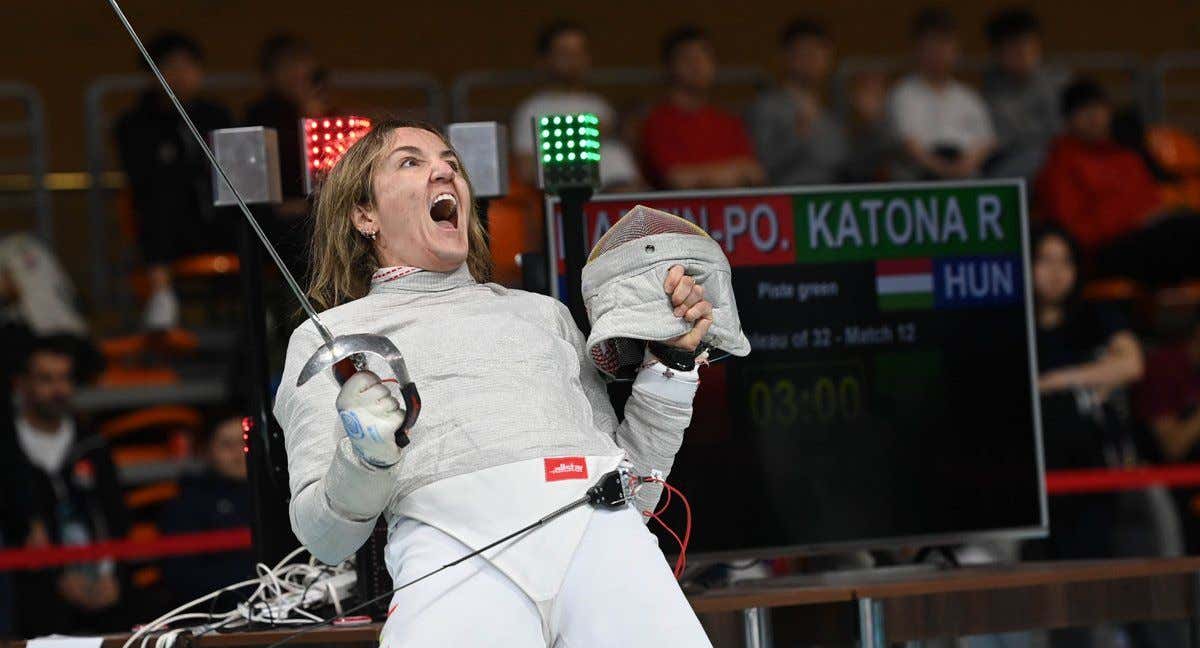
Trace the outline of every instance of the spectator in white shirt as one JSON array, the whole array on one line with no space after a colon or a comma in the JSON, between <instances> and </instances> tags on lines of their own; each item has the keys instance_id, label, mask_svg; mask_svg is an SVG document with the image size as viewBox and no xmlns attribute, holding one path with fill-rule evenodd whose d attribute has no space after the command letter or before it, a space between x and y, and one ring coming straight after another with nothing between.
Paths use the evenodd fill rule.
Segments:
<instances>
[{"instance_id":1,"label":"spectator in white shirt","mask_svg":"<svg viewBox=\"0 0 1200 648\"><path fill-rule=\"evenodd\" d=\"M943 8L924 9L914 17L912 26L916 71L896 84L889 98L889 113L892 127L903 145L906 161L896 166L895 175L898 179L956 179L976 176L995 148L995 135L987 107L977 92L953 77L959 57L957 28L953 17Z\"/></svg>"},{"instance_id":2,"label":"spectator in white shirt","mask_svg":"<svg viewBox=\"0 0 1200 648\"><path fill-rule=\"evenodd\" d=\"M600 173L604 189L626 189L643 185L635 159L617 138L617 112L606 99L585 87L591 68L591 59L587 34L581 25L564 21L551 24L540 33L537 42L538 65L547 77L547 85L522 101L514 111L510 132L517 170L522 179L532 183L536 175L531 119L546 114L589 112L598 115L603 140Z\"/></svg>"}]
</instances>

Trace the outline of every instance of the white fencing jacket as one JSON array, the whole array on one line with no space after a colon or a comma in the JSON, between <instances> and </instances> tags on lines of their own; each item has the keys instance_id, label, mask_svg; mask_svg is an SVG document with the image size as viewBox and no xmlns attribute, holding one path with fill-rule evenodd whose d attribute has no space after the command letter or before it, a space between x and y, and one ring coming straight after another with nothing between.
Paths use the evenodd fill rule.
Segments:
<instances>
[{"instance_id":1,"label":"white fencing jacket","mask_svg":"<svg viewBox=\"0 0 1200 648\"><path fill-rule=\"evenodd\" d=\"M640 374L626 407L624 421L619 423L609 402L605 385L585 351L585 340L564 304L546 296L474 281L465 264L452 272L380 273L365 297L323 312L322 319L335 334L368 332L386 335L404 354L410 375L419 388L424 406L399 463L390 469L376 469L357 459L333 406L340 388L329 371L297 388L297 373L323 341L309 321L292 333L274 412L284 431L290 472L290 519L297 536L319 560L336 564L353 553L371 533L376 517L383 512L390 522L405 514L404 498L420 488L449 478L531 459L562 456L615 457L623 454L639 474L668 473L690 419L694 384L684 389L685 399L664 398L659 376ZM662 490L649 483L638 492L638 509L652 509ZM390 375L385 364L372 358L368 368L385 378ZM668 296L660 290L645 299L660 299L669 313ZM533 520L520 519L514 529Z\"/></svg>"}]
</instances>

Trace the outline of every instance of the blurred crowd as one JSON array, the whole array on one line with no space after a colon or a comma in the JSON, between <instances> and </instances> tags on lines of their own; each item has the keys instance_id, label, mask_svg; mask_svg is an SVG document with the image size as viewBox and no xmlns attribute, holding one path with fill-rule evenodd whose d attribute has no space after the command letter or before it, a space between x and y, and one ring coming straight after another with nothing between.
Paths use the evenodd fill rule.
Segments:
<instances>
[{"instance_id":1,"label":"blurred crowd","mask_svg":"<svg viewBox=\"0 0 1200 648\"><path fill-rule=\"evenodd\" d=\"M853 74L838 103L830 89L837 35L819 20L799 19L785 26L777 40L783 75L744 110L731 110L717 99L719 60L712 36L688 25L667 33L660 48L664 87L643 106L621 112L589 83L592 68L587 27L566 21L546 26L533 45L545 84L513 108L510 127L516 221L492 220L493 241L504 237L501 227L542 227L538 200L521 199L536 177L530 119L546 113L597 113L604 136L600 174L604 192L1019 177L1025 179L1034 232L1031 242L1046 468L1054 469L1200 461L1200 319L1186 282L1200 277L1200 218L1181 186L1196 180L1166 160L1136 111L1114 103L1100 83L1045 63L1039 20L1027 9L1002 9L983 26L991 52L979 87L960 78L960 27L949 10L933 8L917 12L910 25L911 70L897 78L877 70ZM180 263L197 255L232 254L239 216L213 207L209 165L158 87L149 87L117 122L112 136L126 178L145 296L139 334L117 343L96 341L58 262L35 238L18 233L0 241L0 298L4 311L3 381L13 397L0 400L2 547L86 544L108 539L246 526L250 518L239 401L198 410L157 408L92 417L75 410L76 392L130 357L152 356L192 344L181 330ZM305 276L309 200L302 185L299 118L338 115L327 88L327 73L310 44L293 35L274 36L262 45L258 63L265 91L239 117L205 92L204 50L186 34L171 31L154 38L147 48L202 132L244 123L277 129L284 201L255 212L295 276ZM0 573L0 635L115 630L253 572L249 551L128 566L109 561L50 570ZM1200 491L1150 491L1129 494L1051 497L1051 538L1024 548L1028 557L1071 558L1200 552ZM172 467L167 479L141 474L160 464L138 460L165 438ZM1152 298L1087 290L1103 276L1134 283ZM276 330L287 332L295 310L281 305L272 311ZM526 242L545 240L541 229L515 236ZM1172 142L1196 143L1171 130Z\"/></svg>"}]
</instances>

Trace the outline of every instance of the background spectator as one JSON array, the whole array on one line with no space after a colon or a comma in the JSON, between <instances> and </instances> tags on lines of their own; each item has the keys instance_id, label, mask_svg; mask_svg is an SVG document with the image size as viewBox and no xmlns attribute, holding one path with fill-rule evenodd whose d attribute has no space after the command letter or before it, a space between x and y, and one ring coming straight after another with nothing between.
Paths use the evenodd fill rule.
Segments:
<instances>
[{"instance_id":1,"label":"background spectator","mask_svg":"<svg viewBox=\"0 0 1200 648\"><path fill-rule=\"evenodd\" d=\"M889 114L896 135L903 144L908 163L896 167L897 179L955 179L976 176L996 145L993 127L985 105L976 92L953 77L959 61L959 46L956 22L945 9L932 8L918 12L913 21L911 31L914 48L916 71L896 84L889 99Z\"/></svg>"},{"instance_id":2,"label":"background spectator","mask_svg":"<svg viewBox=\"0 0 1200 648\"><path fill-rule=\"evenodd\" d=\"M668 34L662 48L662 59L667 71L669 85L666 97L651 110L642 127L641 144L647 174L658 187L673 189L736 187L762 184L766 175L755 158L752 146L744 125L738 117L713 105L710 96L718 66L712 43L706 32L693 27L685 27Z\"/></svg>"},{"instance_id":3,"label":"background spectator","mask_svg":"<svg viewBox=\"0 0 1200 648\"><path fill-rule=\"evenodd\" d=\"M1079 240L1085 251L1093 255L1096 273L1104 275L1121 275L1152 283L1164 282L1197 275L1200 265L1200 256L1194 254L1200 242L1200 220L1187 213L1164 213L1160 189L1138 153L1120 145L1112 139L1112 107L1103 89L1093 81L1082 79L1071 83L1063 92L1062 109L1066 125L1065 132L1055 139L1035 187L1039 215L1059 224Z\"/></svg>"},{"instance_id":4,"label":"background spectator","mask_svg":"<svg viewBox=\"0 0 1200 648\"><path fill-rule=\"evenodd\" d=\"M1196 321L1182 341L1157 349L1148 356L1145 380L1139 387L1137 402L1139 416L1150 425L1165 459L1172 462L1200 460L1196 445L1200 440L1200 321Z\"/></svg>"},{"instance_id":5,"label":"background spectator","mask_svg":"<svg viewBox=\"0 0 1200 648\"><path fill-rule=\"evenodd\" d=\"M320 67L308 43L292 35L280 34L267 39L260 48L259 63L265 89L264 95L248 108L246 119L248 125L265 126L277 130L280 158L280 168L283 202L277 206L257 208L256 212L266 216L266 228L281 256L295 276L303 277L307 271L308 215L308 202L303 183L300 123L301 118L329 115L333 113L324 91L327 73Z\"/></svg>"},{"instance_id":6,"label":"background spectator","mask_svg":"<svg viewBox=\"0 0 1200 648\"><path fill-rule=\"evenodd\" d=\"M77 383L74 340L64 335L35 339L15 383L16 415L0 422L0 432L4 509L15 513L4 518L4 537L22 540L26 548L53 544L78 545L125 537L129 524L115 470L105 442L82 427L72 413L71 404ZM129 589L120 569L110 561L48 570L20 572L14 578L18 596L18 631L27 637L51 633L96 632L128 628L120 602Z\"/></svg>"},{"instance_id":7,"label":"background spectator","mask_svg":"<svg viewBox=\"0 0 1200 648\"><path fill-rule=\"evenodd\" d=\"M1031 182L1040 168L1051 140L1061 128L1061 114L1059 103L1062 89L1069 79L1065 71L1050 68L1043 64L1042 36L1038 20L1030 11L1023 9L1008 9L995 14L987 23L985 31L991 50L991 62L984 75L983 92L994 123L998 144L998 158L989 165L988 174L994 177L1022 177Z\"/></svg>"},{"instance_id":8,"label":"background spectator","mask_svg":"<svg viewBox=\"0 0 1200 648\"><path fill-rule=\"evenodd\" d=\"M1065 231L1045 227L1031 237L1037 332L1037 350L1045 464L1046 470L1105 467L1107 453L1122 442L1122 431L1105 404L1114 390L1129 386L1142 375L1142 358L1140 344L1125 322L1115 313L1079 299L1080 283L1075 245ZM1033 558L1062 560L1112 557L1116 551L1117 499L1112 493L1089 495L1056 496L1049 499L1050 536L1044 541L1031 543L1026 552ZM1051 632L1053 646L1092 646L1089 629L1071 629Z\"/></svg>"},{"instance_id":9,"label":"background spectator","mask_svg":"<svg viewBox=\"0 0 1200 648\"><path fill-rule=\"evenodd\" d=\"M587 79L592 65L587 33L580 24L564 21L551 24L539 34L536 46L540 70L546 74L547 84L519 104L514 111L511 128L513 149L518 172L523 180L532 184L536 179L536 166L533 153L532 119L545 114L590 112L599 116L603 143L600 171L602 187L609 190L641 188L643 183L633 156L617 136L619 132L617 112L605 98L587 88Z\"/></svg>"},{"instance_id":10,"label":"background spectator","mask_svg":"<svg viewBox=\"0 0 1200 648\"><path fill-rule=\"evenodd\" d=\"M788 25L782 33L781 42L784 64L784 77L776 88L764 92L751 108L749 120L757 152L771 183L778 185L823 184L837 181L848 154L847 142L841 125L824 103L825 88L833 61L833 44L824 26L810 19L799 19Z\"/></svg>"},{"instance_id":11,"label":"background spectator","mask_svg":"<svg viewBox=\"0 0 1200 648\"><path fill-rule=\"evenodd\" d=\"M1200 320L1197 320L1181 341L1161 347L1147 356L1145 380L1138 386L1135 403L1139 418L1149 427L1162 457L1168 462L1200 462L1200 448L1197 443L1200 439ZM1200 518L1193 503L1200 491L1193 488L1176 491L1175 495L1182 519L1187 554L1200 553Z\"/></svg>"},{"instance_id":12,"label":"background spectator","mask_svg":"<svg viewBox=\"0 0 1200 648\"><path fill-rule=\"evenodd\" d=\"M120 117L116 127L116 137L122 164L129 181L143 260L148 268L150 295L143 318L145 327L154 329L178 326L179 304L172 287L170 263L181 257L201 252L233 249L236 223L227 211L213 208L209 163L160 88L155 83L145 90L134 108ZM231 114L225 107L200 97L204 77L202 49L193 39L179 32L167 32L151 40L147 49L202 134L233 125Z\"/></svg>"},{"instance_id":13,"label":"background spectator","mask_svg":"<svg viewBox=\"0 0 1200 648\"><path fill-rule=\"evenodd\" d=\"M841 180L849 182L873 182L886 180L889 168L898 151L898 144L890 129L887 114L887 80L884 73L865 71L853 76L850 83L848 102L848 114L845 126L848 148L847 158L843 164Z\"/></svg>"},{"instance_id":14,"label":"background spectator","mask_svg":"<svg viewBox=\"0 0 1200 648\"><path fill-rule=\"evenodd\" d=\"M251 522L250 497L243 443L242 416L224 416L217 421L200 449L206 462L203 472L180 479L180 496L171 502L164 511L160 525L161 530L168 534L184 533L249 526ZM177 603L184 603L233 583L249 578L253 572L253 553L247 550L215 554L179 557L164 561L164 581Z\"/></svg>"}]
</instances>

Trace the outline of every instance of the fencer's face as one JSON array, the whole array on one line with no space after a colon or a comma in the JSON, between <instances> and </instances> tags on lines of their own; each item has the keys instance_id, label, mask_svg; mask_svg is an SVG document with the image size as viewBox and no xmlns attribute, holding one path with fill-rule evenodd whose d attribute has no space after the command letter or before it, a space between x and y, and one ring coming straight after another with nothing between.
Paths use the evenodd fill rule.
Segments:
<instances>
[{"instance_id":1,"label":"fencer's face","mask_svg":"<svg viewBox=\"0 0 1200 648\"><path fill-rule=\"evenodd\" d=\"M1039 305L1057 305L1062 303L1073 289L1076 279L1076 265L1069 246L1060 236L1051 235L1043 238L1035 252L1033 268L1035 294Z\"/></svg>"},{"instance_id":2,"label":"fencer's face","mask_svg":"<svg viewBox=\"0 0 1200 648\"><path fill-rule=\"evenodd\" d=\"M456 154L437 134L418 128L398 128L391 133L383 150L372 181L375 205L356 208L353 218L355 227L364 234L376 233L374 244L378 257L384 266L406 265L439 272L449 272L459 267L467 258L471 194Z\"/></svg>"}]
</instances>

